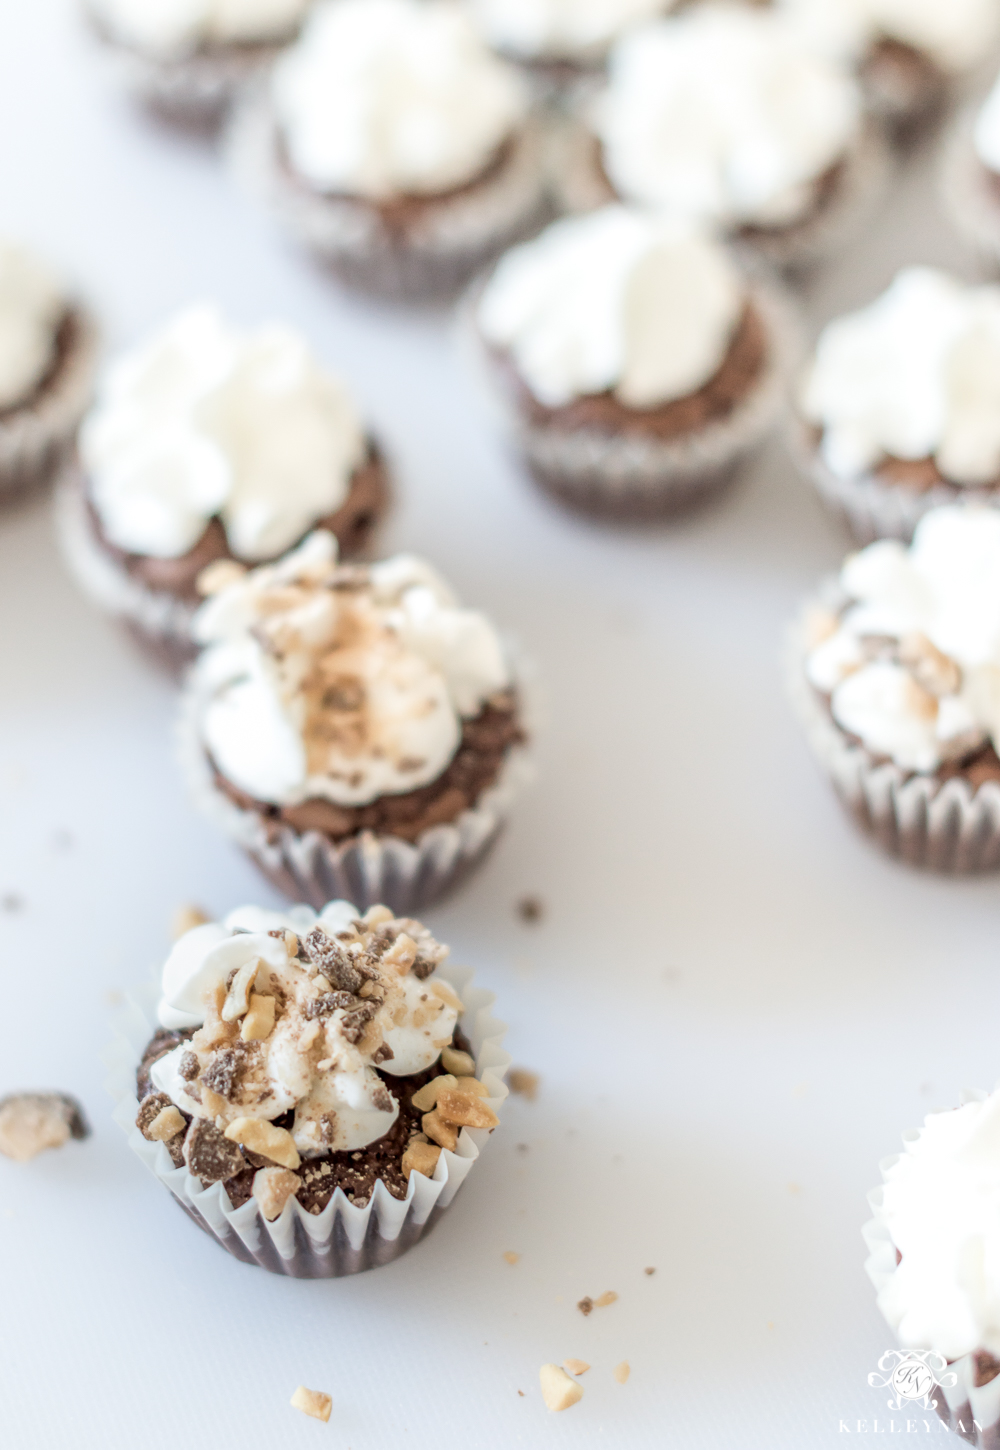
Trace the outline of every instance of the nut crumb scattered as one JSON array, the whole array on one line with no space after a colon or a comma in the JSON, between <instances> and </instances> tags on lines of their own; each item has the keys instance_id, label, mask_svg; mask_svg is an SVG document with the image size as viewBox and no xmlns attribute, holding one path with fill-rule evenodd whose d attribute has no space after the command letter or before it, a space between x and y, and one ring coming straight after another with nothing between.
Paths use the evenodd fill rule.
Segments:
<instances>
[{"instance_id":1,"label":"nut crumb scattered","mask_svg":"<svg viewBox=\"0 0 1000 1450\"><path fill-rule=\"evenodd\" d=\"M589 1316L593 1309L594 1305L593 1298L586 1296L577 1302L577 1307L584 1316Z\"/></svg>"},{"instance_id":2,"label":"nut crumb scattered","mask_svg":"<svg viewBox=\"0 0 1000 1450\"><path fill-rule=\"evenodd\" d=\"M524 1396L524 1392L519 1389L517 1391L518 1396L523 1398Z\"/></svg>"},{"instance_id":3,"label":"nut crumb scattered","mask_svg":"<svg viewBox=\"0 0 1000 1450\"><path fill-rule=\"evenodd\" d=\"M530 894L522 897L517 903L517 912L521 920L528 924L538 923L544 916L544 905L540 897Z\"/></svg>"},{"instance_id":4,"label":"nut crumb scattered","mask_svg":"<svg viewBox=\"0 0 1000 1450\"><path fill-rule=\"evenodd\" d=\"M583 1392L582 1387L567 1374L563 1368L555 1364L544 1364L540 1370L540 1383L543 1399L549 1411L562 1411L572 1406L582 1398Z\"/></svg>"},{"instance_id":5,"label":"nut crumb scattered","mask_svg":"<svg viewBox=\"0 0 1000 1450\"><path fill-rule=\"evenodd\" d=\"M589 1363L577 1358L568 1358L563 1361L563 1367L571 1374L577 1376L581 1375L587 1371L591 1367Z\"/></svg>"},{"instance_id":6,"label":"nut crumb scattered","mask_svg":"<svg viewBox=\"0 0 1000 1450\"><path fill-rule=\"evenodd\" d=\"M645 1275L650 1276L654 1275L656 1271L655 1267L646 1267L644 1270Z\"/></svg>"},{"instance_id":7,"label":"nut crumb scattered","mask_svg":"<svg viewBox=\"0 0 1000 1450\"><path fill-rule=\"evenodd\" d=\"M291 1406L311 1417L325 1422L329 1421L332 1408L332 1400L330 1396L324 1393L307 1389L303 1386L299 1386L294 1393L290 1401Z\"/></svg>"},{"instance_id":8,"label":"nut crumb scattered","mask_svg":"<svg viewBox=\"0 0 1000 1450\"><path fill-rule=\"evenodd\" d=\"M540 1079L539 1075L526 1069L520 1068L512 1068L507 1076L510 1089L513 1093L523 1096L529 1101L534 1101L537 1095Z\"/></svg>"},{"instance_id":9,"label":"nut crumb scattered","mask_svg":"<svg viewBox=\"0 0 1000 1450\"><path fill-rule=\"evenodd\" d=\"M27 1161L46 1149L62 1147L70 1138L79 1140L87 1137L90 1131L79 1105L71 1096L55 1093L26 1093L12 1095L0 1100L0 1153L16 1161Z\"/></svg>"},{"instance_id":10,"label":"nut crumb scattered","mask_svg":"<svg viewBox=\"0 0 1000 1450\"><path fill-rule=\"evenodd\" d=\"M505 1251L502 1257L509 1265L514 1266L520 1261L521 1255L514 1251Z\"/></svg>"},{"instance_id":11,"label":"nut crumb scattered","mask_svg":"<svg viewBox=\"0 0 1000 1450\"><path fill-rule=\"evenodd\" d=\"M613 1375L618 1384L624 1385L628 1380L630 1373L630 1366L627 1361L623 1361L613 1369Z\"/></svg>"},{"instance_id":12,"label":"nut crumb scattered","mask_svg":"<svg viewBox=\"0 0 1000 1450\"><path fill-rule=\"evenodd\" d=\"M191 904L185 904L176 909L172 919L171 930L172 939L176 940L192 929L209 921L207 914L198 906Z\"/></svg>"},{"instance_id":13,"label":"nut crumb scattered","mask_svg":"<svg viewBox=\"0 0 1000 1450\"><path fill-rule=\"evenodd\" d=\"M593 1301L594 1307L606 1307L617 1301L619 1295L614 1291L607 1291Z\"/></svg>"}]
</instances>

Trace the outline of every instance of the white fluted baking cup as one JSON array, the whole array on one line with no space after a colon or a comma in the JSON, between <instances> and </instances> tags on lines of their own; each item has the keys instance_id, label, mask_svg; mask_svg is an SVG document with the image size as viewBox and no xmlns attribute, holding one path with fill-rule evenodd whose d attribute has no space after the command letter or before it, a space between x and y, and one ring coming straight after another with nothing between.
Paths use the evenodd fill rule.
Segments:
<instances>
[{"instance_id":1,"label":"white fluted baking cup","mask_svg":"<svg viewBox=\"0 0 1000 1450\"><path fill-rule=\"evenodd\" d=\"M529 419L478 336L473 316L482 283L473 290L463 310L460 341L485 395L495 406L498 422L539 483L571 506L604 516L651 517L687 507L700 496L709 495L731 480L739 466L780 426L787 403L790 380L801 360L802 344L796 305L779 284L758 275L748 281L749 298L765 324L769 342L767 362L755 384L728 415L686 435L664 441L644 434L538 424Z\"/></svg>"},{"instance_id":2,"label":"white fluted baking cup","mask_svg":"<svg viewBox=\"0 0 1000 1450\"><path fill-rule=\"evenodd\" d=\"M281 163L278 127L271 107L265 95L254 94L235 110L225 146L236 177L302 245L349 284L378 295L407 300L431 299L454 295L478 269L509 246L541 227L551 214L546 161L548 138L545 118L534 114L512 139L504 160L477 184L425 208L420 217L404 229L393 229L374 206L347 196L329 196L310 190Z\"/></svg>"},{"instance_id":3,"label":"white fluted baking cup","mask_svg":"<svg viewBox=\"0 0 1000 1450\"><path fill-rule=\"evenodd\" d=\"M825 703L806 677L808 615L817 608L838 610L847 602L837 580L828 580L816 598L808 604L789 634L787 657L787 693L814 755L854 820L890 854L912 865L948 874L971 874L1000 868L1000 784L988 782L975 788L962 778L943 780L933 775L918 775L904 770L891 761L879 760L837 725Z\"/></svg>"},{"instance_id":4,"label":"white fluted baking cup","mask_svg":"<svg viewBox=\"0 0 1000 1450\"><path fill-rule=\"evenodd\" d=\"M113 1117L128 1135L130 1147L160 1182L168 1188L188 1215L238 1260L296 1278L336 1278L391 1262L420 1240L452 1202L490 1136L490 1131L462 1128L454 1153L443 1148L432 1178L413 1172L404 1201L394 1198L380 1180L365 1208L351 1203L340 1187L319 1215L308 1213L292 1198L275 1221L267 1222L254 1199L234 1210L222 1183L206 1187L183 1166L175 1167L165 1144L147 1141L135 1125L138 1108L135 1075L143 1051L156 1030L157 981L130 1001L115 1022L116 1036L102 1057L110 1071L107 1085L116 1103ZM503 1080L512 1061L501 1045L507 1028L492 1016L494 995L474 987L472 970L444 963L437 973L452 985L464 1003L459 1025L470 1043L478 1077L489 1090L485 1101L498 1115L508 1092Z\"/></svg>"},{"instance_id":5,"label":"white fluted baking cup","mask_svg":"<svg viewBox=\"0 0 1000 1450\"><path fill-rule=\"evenodd\" d=\"M258 812L239 808L217 785L203 745L202 719L213 685L198 660L189 673L181 700L177 735L178 761L189 794L196 807L249 855L266 877L289 899L308 902L317 909L331 899L347 899L362 909L384 903L399 915L414 914L452 889L483 860L502 830L518 792L534 775L528 746L514 745L508 750L496 782L451 823L432 826L413 842L366 830L337 843L315 829L305 832L264 820ZM521 718L529 737L536 726L536 711L529 682L530 669L519 662L517 676Z\"/></svg>"},{"instance_id":6,"label":"white fluted baking cup","mask_svg":"<svg viewBox=\"0 0 1000 1450\"><path fill-rule=\"evenodd\" d=\"M16 495L50 480L63 462L74 442L79 425L91 399L99 342L98 328L90 313L75 303L70 310L74 328L72 342L55 371L31 401L0 419L0 497Z\"/></svg>"},{"instance_id":7,"label":"white fluted baking cup","mask_svg":"<svg viewBox=\"0 0 1000 1450\"><path fill-rule=\"evenodd\" d=\"M81 590L99 607L121 623L162 662L179 672L197 652L191 637L191 622L198 603L182 600L165 590L156 590L134 576L98 541L89 515L80 471L75 465L63 471L55 492L55 520L57 537L65 563Z\"/></svg>"},{"instance_id":8,"label":"white fluted baking cup","mask_svg":"<svg viewBox=\"0 0 1000 1450\"><path fill-rule=\"evenodd\" d=\"M974 1352L947 1364L947 1372L938 1374L939 1382L932 1392L937 1414L948 1427L979 1450L997 1450L1000 1445L1000 1375L983 1385L977 1385L977 1369ZM865 1269L877 1292L881 1292L897 1271L896 1251L883 1209L884 1189L881 1184L867 1195L874 1216L862 1228L862 1235L869 1251ZM961 1105L973 1101L984 1101L989 1094L980 1089L967 1089L961 1095ZM879 1166L884 1179L901 1156L897 1154L884 1159ZM904 1142L917 1137L917 1129L903 1134Z\"/></svg>"},{"instance_id":9,"label":"white fluted baking cup","mask_svg":"<svg viewBox=\"0 0 1000 1450\"><path fill-rule=\"evenodd\" d=\"M977 114L976 109L968 109L960 115L943 142L940 163L940 188L946 210L953 224L978 253L982 262L993 270L1000 266L1000 179L985 166L975 150L973 135Z\"/></svg>"},{"instance_id":10,"label":"white fluted baking cup","mask_svg":"<svg viewBox=\"0 0 1000 1450\"><path fill-rule=\"evenodd\" d=\"M790 271L805 270L835 255L855 234L882 193L891 168L891 150L882 123L869 116L843 158L836 182L820 207L796 224L782 229L756 231L751 235L736 233L734 238L749 246L773 266ZM598 149L593 132L578 119L565 121L554 135L550 148L553 187L561 210L572 213L589 211L619 199L598 163Z\"/></svg>"}]
</instances>

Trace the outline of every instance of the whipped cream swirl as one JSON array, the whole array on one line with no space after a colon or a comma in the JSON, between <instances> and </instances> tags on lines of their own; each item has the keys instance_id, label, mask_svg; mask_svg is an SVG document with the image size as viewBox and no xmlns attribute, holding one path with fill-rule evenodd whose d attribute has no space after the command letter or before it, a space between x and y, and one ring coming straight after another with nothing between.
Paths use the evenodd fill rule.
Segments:
<instances>
[{"instance_id":1,"label":"whipped cream swirl","mask_svg":"<svg viewBox=\"0 0 1000 1450\"><path fill-rule=\"evenodd\" d=\"M436 974L449 952L418 921L394 918L386 908L375 908L362 918L352 904L336 900L317 915L302 905L283 913L249 906L237 909L222 922L196 926L177 941L163 968L159 1023L169 1030L198 1028L193 1037L157 1061L150 1074L154 1087L195 1118L211 1118L221 1130L240 1118L274 1119L294 1109L291 1135L302 1158L363 1148L388 1133L400 1110L375 1068L395 1077L428 1070L451 1042L463 1005L452 987ZM257 1035L240 1027L253 1009L264 1022Z\"/></svg>"},{"instance_id":2,"label":"whipped cream swirl","mask_svg":"<svg viewBox=\"0 0 1000 1450\"><path fill-rule=\"evenodd\" d=\"M585 63L599 59L615 39L636 23L649 20L671 8L675 0L471 0L473 15L492 46L523 61Z\"/></svg>"},{"instance_id":3,"label":"whipped cream swirl","mask_svg":"<svg viewBox=\"0 0 1000 1450\"><path fill-rule=\"evenodd\" d=\"M552 225L538 238L511 250L498 265L480 300L477 321L488 343L509 353L535 397L548 407L558 407L579 396L613 390L620 402L633 409L650 409L695 392L719 370L747 302L744 284L725 249L684 225L615 205L581 217L567 218Z\"/></svg>"},{"instance_id":4,"label":"whipped cream swirl","mask_svg":"<svg viewBox=\"0 0 1000 1450\"><path fill-rule=\"evenodd\" d=\"M858 86L844 67L809 50L788 22L773 14L705 4L676 17L637 28L621 39L610 53L608 90L596 102L593 125L602 144L604 168L621 198L676 215L726 225L784 226L798 220L812 206L817 181L846 154L858 131L861 109Z\"/></svg>"},{"instance_id":5,"label":"whipped cream swirl","mask_svg":"<svg viewBox=\"0 0 1000 1450\"><path fill-rule=\"evenodd\" d=\"M881 40L892 40L929 58L944 74L957 74L974 66L1000 39L1000 10L994 0L894 0L773 0L776 9L794 23L804 38L821 52L857 62L870 53Z\"/></svg>"},{"instance_id":6,"label":"whipped cream swirl","mask_svg":"<svg viewBox=\"0 0 1000 1450\"><path fill-rule=\"evenodd\" d=\"M67 303L60 282L47 266L21 247L0 241L0 410L12 408L26 401L42 380L52 363L58 327L66 313Z\"/></svg>"},{"instance_id":7,"label":"whipped cream swirl","mask_svg":"<svg viewBox=\"0 0 1000 1450\"><path fill-rule=\"evenodd\" d=\"M837 476L852 477L865 473L887 456L908 460L933 458L943 476L958 486L977 486L995 481L1000 473L1000 286L971 287L931 268L915 267L902 270L884 294L867 308L832 322L821 336L801 400L806 417L823 430L820 448L824 461Z\"/></svg>"},{"instance_id":8,"label":"whipped cream swirl","mask_svg":"<svg viewBox=\"0 0 1000 1450\"><path fill-rule=\"evenodd\" d=\"M198 678L209 697L202 724L204 742L219 771L239 788L264 802L286 805L322 798L346 807L367 804L382 796L408 792L439 778L459 747L464 719L476 716L490 696L510 686L511 676L498 635L484 615L461 607L438 573L414 556L399 555L366 568L336 566L336 539L320 530L278 564L257 569L208 600L195 617L194 636L206 649L198 665Z\"/></svg>"},{"instance_id":9,"label":"whipped cream swirl","mask_svg":"<svg viewBox=\"0 0 1000 1450\"><path fill-rule=\"evenodd\" d=\"M514 69L491 54L457 0L328 0L314 10L299 41L280 60L273 75L272 98L281 134L293 169L315 189L378 201L401 195L435 195L464 184L479 174L528 115L528 90Z\"/></svg>"},{"instance_id":10,"label":"whipped cream swirl","mask_svg":"<svg viewBox=\"0 0 1000 1450\"><path fill-rule=\"evenodd\" d=\"M976 118L973 134L973 143L978 157L990 171L1000 174L1000 78L998 78Z\"/></svg>"},{"instance_id":11,"label":"whipped cream swirl","mask_svg":"<svg viewBox=\"0 0 1000 1450\"><path fill-rule=\"evenodd\" d=\"M286 39L299 25L313 0L88 0L94 14L114 38L160 59L179 58L211 44L266 42Z\"/></svg>"},{"instance_id":12,"label":"whipped cream swirl","mask_svg":"<svg viewBox=\"0 0 1000 1450\"><path fill-rule=\"evenodd\" d=\"M847 559L839 580L849 602L840 615L814 621L821 637L805 661L807 677L816 689L829 697L833 719L875 755L889 757L904 770L930 774L949 761L959 761L990 742L1000 747L1000 511L968 505L934 509L922 518L909 549L897 541L879 541Z\"/></svg>"},{"instance_id":13,"label":"whipped cream swirl","mask_svg":"<svg viewBox=\"0 0 1000 1450\"><path fill-rule=\"evenodd\" d=\"M301 336L285 326L269 325L245 334L228 327L215 307L197 307L183 313L108 370L81 433L80 448L92 500L107 539L126 552L164 558L183 556L196 544L213 516L222 520L232 554L249 562L272 558L297 543L317 520L338 510L348 495L351 477L367 455L367 443L358 415L340 383L321 369Z\"/></svg>"},{"instance_id":14,"label":"whipped cream swirl","mask_svg":"<svg viewBox=\"0 0 1000 1450\"><path fill-rule=\"evenodd\" d=\"M1000 1093L999 1089L982 1100L967 1102L956 1110L931 1113L919 1133L907 1135L902 1155L883 1167L882 1203L878 1210L902 1259L879 1293L878 1305L906 1348L931 1348L951 1362L979 1349L1000 1357Z\"/></svg>"}]
</instances>

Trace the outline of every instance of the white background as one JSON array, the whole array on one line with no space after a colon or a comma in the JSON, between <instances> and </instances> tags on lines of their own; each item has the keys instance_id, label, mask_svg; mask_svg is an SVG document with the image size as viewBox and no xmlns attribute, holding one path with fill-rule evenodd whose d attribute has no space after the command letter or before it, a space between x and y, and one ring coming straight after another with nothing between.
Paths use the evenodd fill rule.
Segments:
<instances>
[{"instance_id":1,"label":"white background","mask_svg":"<svg viewBox=\"0 0 1000 1450\"><path fill-rule=\"evenodd\" d=\"M230 184L208 146L154 127L123 99L67 0L0 0L0 230L36 244L81 283L118 345L192 298L216 297L239 322L279 316L300 326L357 391L398 467L399 501L385 544L427 552L467 596L516 632L543 668L550 704L537 781L492 860L453 904L427 912L429 924L496 991L515 1060L543 1075L537 1103L514 1099L480 1166L438 1230L400 1263L343 1282L288 1282L235 1262L193 1227L134 1158L110 1117L100 1061L116 999L163 958L174 908L192 900L218 915L246 900L274 900L247 864L187 807L171 759L174 689L76 594L57 557L45 498L0 517L0 898L0 1091L53 1086L79 1094L94 1126L93 1138L23 1165L0 1160L0 1440L5 1450L274 1450L322 1444L353 1450L597 1446L799 1450L864 1442L890 1415L866 1377L891 1342L862 1269L865 1194L903 1130L971 1084L992 1087L998 1068L998 882L933 880L885 860L855 834L812 764L781 694L781 632L802 595L846 545L777 448L714 510L664 528L630 532L580 522L539 497L500 447L456 353L447 316L398 313L350 298L288 247ZM929 158L913 160L886 196L869 238L817 281L807 298L812 324L874 295L904 259L969 267L939 212ZM581 1405L554 1417L540 1403L538 1366L569 1355L592 1362ZM299 1382L334 1396L329 1427L297 1415L286 1403ZM545 899L544 923L523 925L514 904L527 891ZM620 1300L584 1320L574 1303L610 1288ZM633 1367L624 1388L610 1374L623 1358Z\"/></svg>"}]
</instances>

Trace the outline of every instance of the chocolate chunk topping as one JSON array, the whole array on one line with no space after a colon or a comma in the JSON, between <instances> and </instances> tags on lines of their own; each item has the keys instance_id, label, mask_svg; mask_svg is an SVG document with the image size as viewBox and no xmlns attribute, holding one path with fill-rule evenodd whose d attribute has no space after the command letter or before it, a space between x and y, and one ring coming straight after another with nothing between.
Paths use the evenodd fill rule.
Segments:
<instances>
[{"instance_id":1,"label":"chocolate chunk topping","mask_svg":"<svg viewBox=\"0 0 1000 1450\"><path fill-rule=\"evenodd\" d=\"M166 1094L161 1092L154 1092L147 1095L140 1104L136 1120L136 1125L145 1138L149 1138L148 1130L151 1124L164 1109L172 1106L171 1098Z\"/></svg>"},{"instance_id":2,"label":"chocolate chunk topping","mask_svg":"<svg viewBox=\"0 0 1000 1450\"><path fill-rule=\"evenodd\" d=\"M179 1076L186 1081L191 1081L198 1076L200 1066L198 1058L193 1051L185 1051L181 1056L178 1068Z\"/></svg>"},{"instance_id":3,"label":"chocolate chunk topping","mask_svg":"<svg viewBox=\"0 0 1000 1450\"><path fill-rule=\"evenodd\" d=\"M330 937L319 927L312 929L300 944L301 954L335 987L345 992L356 993L362 984L364 978L341 944Z\"/></svg>"},{"instance_id":4,"label":"chocolate chunk topping","mask_svg":"<svg viewBox=\"0 0 1000 1450\"><path fill-rule=\"evenodd\" d=\"M238 1146L227 1138L210 1120L197 1118L192 1121L185 1137L184 1146L184 1158L190 1172L205 1183L224 1181L245 1170L246 1163Z\"/></svg>"},{"instance_id":5,"label":"chocolate chunk topping","mask_svg":"<svg viewBox=\"0 0 1000 1450\"><path fill-rule=\"evenodd\" d=\"M348 1010L360 1005L360 999L350 992L340 991L325 994L306 1003L304 1013L307 1019L325 1018L332 1014L335 1010L342 1009Z\"/></svg>"},{"instance_id":6,"label":"chocolate chunk topping","mask_svg":"<svg viewBox=\"0 0 1000 1450\"><path fill-rule=\"evenodd\" d=\"M233 1094L237 1081L241 1064L236 1052L232 1047L218 1049L213 1055L209 1065L202 1074L201 1080L207 1088L228 1100Z\"/></svg>"},{"instance_id":7,"label":"chocolate chunk topping","mask_svg":"<svg viewBox=\"0 0 1000 1450\"><path fill-rule=\"evenodd\" d=\"M375 1051L372 1055L372 1062L377 1066L394 1058L394 1053L388 1043L383 1042Z\"/></svg>"},{"instance_id":8,"label":"chocolate chunk topping","mask_svg":"<svg viewBox=\"0 0 1000 1450\"><path fill-rule=\"evenodd\" d=\"M344 1014L342 1021L342 1034L349 1043L356 1044L363 1035L367 1025L377 1013L379 1004L372 1002L362 1002L358 1007Z\"/></svg>"}]
</instances>

